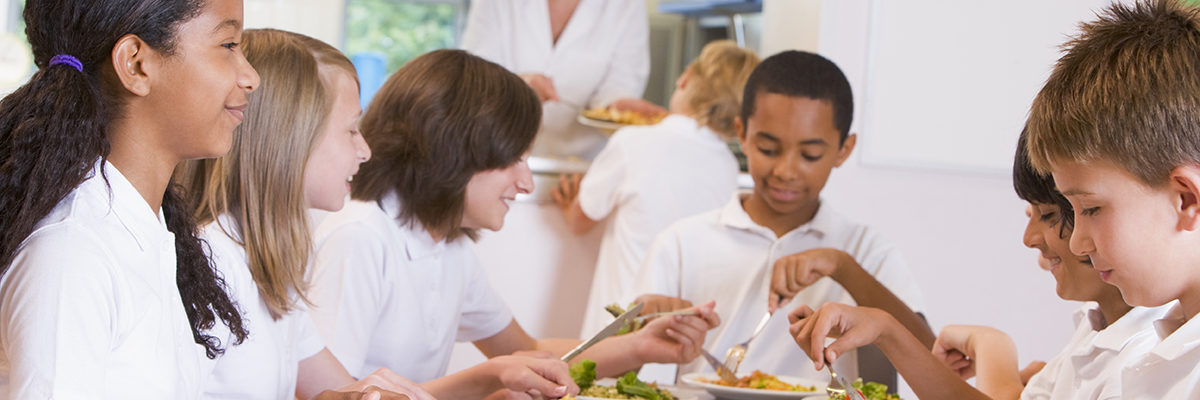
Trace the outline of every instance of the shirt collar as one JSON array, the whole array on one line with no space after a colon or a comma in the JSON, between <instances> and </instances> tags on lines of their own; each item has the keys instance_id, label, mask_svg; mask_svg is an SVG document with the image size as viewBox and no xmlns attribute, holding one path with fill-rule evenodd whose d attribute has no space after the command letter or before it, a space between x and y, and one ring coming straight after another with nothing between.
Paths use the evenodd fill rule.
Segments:
<instances>
[{"instance_id":1,"label":"shirt collar","mask_svg":"<svg viewBox=\"0 0 1200 400\"><path fill-rule=\"evenodd\" d=\"M81 190L98 197L102 197L108 208L113 213L135 240L140 250L158 247L165 235L171 235L161 213L156 214L130 181L111 163L104 161L96 164L89 177L80 186Z\"/></svg>"},{"instance_id":2,"label":"shirt collar","mask_svg":"<svg viewBox=\"0 0 1200 400\"><path fill-rule=\"evenodd\" d=\"M1168 310L1168 305L1158 307L1134 307L1116 321L1106 327L1102 324L1093 324L1094 329L1098 331L1094 343L1096 347L1115 351L1119 351L1143 332L1148 332L1155 320L1163 316ZM1095 315L1099 322L1103 322L1103 317L1096 305L1090 312Z\"/></svg>"},{"instance_id":3,"label":"shirt collar","mask_svg":"<svg viewBox=\"0 0 1200 400\"><path fill-rule=\"evenodd\" d=\"M1200 346L1200 318L1187 319L1180 305L1176 302L1162 317L1153 323L1159 337L1162 341L1151 352L1165 360L1172 360Z\"/></svg>"},{"instance_id":4,"label":"shirt collar","mask_svg":"<svg viewBox=\"0 0 1200 400\"><path fill-rule=\"evenodd\" d=\"M688 136L694 137L718 146L728 146L725 140L718 134L706 126L700 125L696 119L686 116L678 114L669 114L658 124L668 129L665 131L676 132L682 134L686 132Z\"/></svg>"},{"instance_id":5,"label":"shirt collar","mask_svg":"<svg viewBox=\"0 0 1200 400\"><path fill-rule=\"evenodd\" d=\"M743 207L743 201L752 194L735 193L731 201L724 206L719 217L719 222L727 227L754 232L776 239L775 234L769 229L754 222ZM825 205L824 199L820 199L818 209L811 220L784 234L780 239L792 236L813 233L823 236L829 236L839 224L837 214Z\"/></svg>"},{"instance_id":6,"label":"shirt collar","mask_svg":"<svg viewBox=\"0 0 1200 400\"><path fill-rule=\"evenodd\" d=\"M400 212L403 207L400 200L393 190L383 196L380 202L381 208L404 233L405 239L404 244L407 257L410 261L438 255L445 250L445 241L435 241L431 234L418 222L408 222L400 220Z\"/></svg>"}]
</instances>

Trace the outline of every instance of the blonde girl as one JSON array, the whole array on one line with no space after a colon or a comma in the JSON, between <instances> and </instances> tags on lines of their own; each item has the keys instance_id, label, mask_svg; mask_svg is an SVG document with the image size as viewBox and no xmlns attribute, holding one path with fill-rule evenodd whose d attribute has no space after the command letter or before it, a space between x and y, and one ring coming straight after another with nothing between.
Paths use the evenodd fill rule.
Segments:
<instances>
[{"instance_id":1,"label":"blonde girl","mask_svg":"<svg viewBox=\"0 0 1200 400\"><path fill-rule=\"evenodd\" d=\"M554 196L569 226L577 233L589 232L599 221L607 220L586 309L582 334L589 335L605 326L612 318L604 309L605 305L633 301L636 272L656 234L680 218L717 208L728 202L737 187L738 164L726 143L735 136L734 121L740 111L742 94L747 78L760 60L752 50L743 49L728 40L709 43L678 79L669 104L670 114L658 124L645 127L629 127L617 131L592 163L585 177L563 177Z\"/></svg>"},{"instance_id":2,"label":"blonde girl","mask_svg":"<svg viewBox=\"0 0 1200 400\"><path fill-rule=\"evenodd\" d=\"M242 8L241 0L50 0L25 2L26 30L39 71L0 103L0 262L0 399L89 398L150 398L191 399L200 396L202 359L215 357L248 335L240 314L209 264L186 203L169 182L173 168L183 160L221 156L229 149L233 130L241 122L247 95L259 85L258 76L241 54ZM215 326L231 333L219 339L207 331Z\"/></svg>"},{"instance_id":3,"label":"blonde girl","mask_svg":"<svg viewBox=\"0 0 1200 400\"><path fill-rule=\"evenodd\" d=\"M244 123L239 127L229 154L218 159L201 161L181 168L178 177L197 196L195 215L202 225L213 261L245 315L245 324L253 333L244 342L230 348L225 355L206 366L212 372L205 386L206 398L309 399L326 390L359 391L373 384L417 398L431 398L416 386L385 369L358 383L326 349L306 313L307 304L305 276L312 248L307 213L310 208L335 212L341 208L359 164L370 158L370 152L356 126L360 113L356 71L346 56L323 42L298 34L269 29L246 31L243 46L248 61L260 72L264 88L251 96ZM228 331L216 328L217 337L228 336Z\"/></svg>"}]
</instances>

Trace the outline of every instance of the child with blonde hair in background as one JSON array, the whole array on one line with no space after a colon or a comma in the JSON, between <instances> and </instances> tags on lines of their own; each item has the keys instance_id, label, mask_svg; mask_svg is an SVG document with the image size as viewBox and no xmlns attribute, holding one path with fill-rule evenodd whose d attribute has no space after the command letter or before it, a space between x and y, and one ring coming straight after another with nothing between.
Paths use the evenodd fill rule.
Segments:
<instances>
[{"instance_id":1,"label":"child with blonde hair in background","mask_svg":"<svg viewBox=\"0 0 1200 400\"><path fill-rule=\"evenodd\" d=\"M735 137L734 121L740 111L743 89L747 79L760 60L752 50L741 48L731 41L717 41L708 44L677 80L669 105L669 115L660 123L650 126L632 126L618 130L594 160L585 176L564 176L553 196L561 208L566 221L576 233L587 232L603 221L605 226L581 333L585 338L602 328L613 319L604 309L605 305L626 301L634 295L632 290L637 269L656 235L678 219L719 207L727 201L737 188L738 163L726 143Z\"/></svg>"}]
</instances>

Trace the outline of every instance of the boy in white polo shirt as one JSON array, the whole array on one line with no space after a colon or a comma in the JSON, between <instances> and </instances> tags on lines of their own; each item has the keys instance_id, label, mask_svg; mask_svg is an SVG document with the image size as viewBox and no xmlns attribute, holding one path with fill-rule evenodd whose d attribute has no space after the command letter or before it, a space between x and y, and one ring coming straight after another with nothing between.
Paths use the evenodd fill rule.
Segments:
<instances>
[{"instance_id":1,"label":"boy in white polo shirt","mask_svg":"<svg viewBox=\"0 0 1200 400\"><path fill-rule=\"evenodd\" d=\"M853 302L889 311L928 346L935 339L924 319L913 311L922 305L919 291L898 251L871 229L844 218L818 196L832 169L844 162L854 147L856 136L848 133L854 107L849 83L836 64L816 54L789 51L767 58L753 71L745 87L741 114L735 125L756 188L748 195L736 195L725 207L681 220L660 234L639 271L639 292L658 296L642 296L649 309L672 308L672 301L714 301L725 324L709 332L704 347L717 355L749 338L758 321L770 310L786 304L786 310L774 314L746 354L739 371L761 370L772 374L829 380L826 371L818 372L788 334L787 310L804 303L814 308L826 302ZM856 376L855 356L839 358L839 371ZM680 373L696 372L706 367L700 361L681 366Z\"/></svg>"},{"instance_id":2,"label":"boy in white polo shirt","mask_svg":"<svg viewBox=\"0 0 1200 400\"><path fill-rule=\"evenodd\" d=\"M738 163L725 141L734 136L734 121L739 111L743 89L748 76L760 60L752 50L744 49L729 40L709 43L678 79L669 106L670 114L657 125L628 127L617 131L593 162L582 181L566 178L554 197L562 208L565 219L575 232L586 232L603 220L605 226L581 334L585 339L601 329L613 319L604 309L606 305L625 301L631 296L638 267L656 235L676 220L718 207L737 189Z\"/></svg>"},{"instance_id":3,"label":"boy in white polo shirt","mask_svg":"<svg viewBox=\"0 0 1200 400\"><path fill-rule=\"evenodd\" d=\"M1080 36L1072 40L1030 109L1028 150L1035 168L1052 174L1059 188L1075 209L1076 221L1070 249L1077 254L1089 256L1102 279L1118 287L1127 303L1137 306L1160 306L1177 299L1180 303L1154 324L1161 341L1143 358L1126 369L1122 375L1123 399L1179 399L1200 397L1200 319L1200 243L1200 20L1198 7L1164 0L1113 5L1095 21L1083 24Z\"/></svg>"}]
</instances>

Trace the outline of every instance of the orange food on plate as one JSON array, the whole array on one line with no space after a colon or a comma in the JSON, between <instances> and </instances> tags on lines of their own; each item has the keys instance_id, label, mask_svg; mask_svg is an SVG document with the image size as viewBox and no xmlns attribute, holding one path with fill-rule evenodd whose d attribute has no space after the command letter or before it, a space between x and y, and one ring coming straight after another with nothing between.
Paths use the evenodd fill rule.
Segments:
<instances>
[{"instance_id":1,"label":"orange food on plate","mask_svg":"<svg viewBox=\"0 0 1200 400\"><path fill-rule=\"evenodd\" d=\"M591 119L609 121L622 124L635 125L649 125L657 123L663 119L665 115L648 115L632 111L604 107L600 108L590 109L583 112L584 117Z\"/></svg>"},{"instance_id":2,"label":"orange food on plate","mask_svg":"<svg viewBox=\"0 0 1200 400\"><path fill-rule=\"evenodd\" d=\"M728 384L718 379L714 380L703 380L706 382L724 386L782 391L805 392L811 392L816 390L814 386L794 385L781 381L778 377L755 370L751 375L739 378L734 384Z\"/></svg>"}]
</instances>

